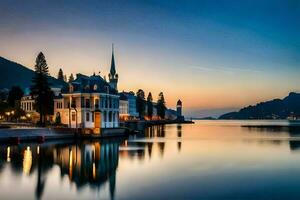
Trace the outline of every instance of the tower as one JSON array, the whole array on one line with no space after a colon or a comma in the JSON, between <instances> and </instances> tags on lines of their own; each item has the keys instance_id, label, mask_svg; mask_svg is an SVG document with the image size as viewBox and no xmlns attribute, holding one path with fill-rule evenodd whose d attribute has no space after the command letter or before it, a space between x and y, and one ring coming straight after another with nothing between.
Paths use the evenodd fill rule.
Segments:
<instances>
[{"instance_id":1,"label":"tower","mask_svg":"<svg viewBox=\"0 0 300 200\"><path fill-rule=\"evenodd\" d=\"M177 114L177 119L179 120L183 120L184 118L182 115L182 103L180 99L179 101L178 99L176 108Z\"/></svg>"},{"instance_id":2,"label":"tower","mask_svg":"<svg viewBox=\"0 0 300 200\"><path fill-rule=\"evenodd\" d=\"M117 90L118 77L118 73L117 75L115 67L114 52L114 47L112 43L112 58L111 63L110 72L108 76L109 76L109 82L110 86L116 90Z\"/></svg>"}]
</instances>

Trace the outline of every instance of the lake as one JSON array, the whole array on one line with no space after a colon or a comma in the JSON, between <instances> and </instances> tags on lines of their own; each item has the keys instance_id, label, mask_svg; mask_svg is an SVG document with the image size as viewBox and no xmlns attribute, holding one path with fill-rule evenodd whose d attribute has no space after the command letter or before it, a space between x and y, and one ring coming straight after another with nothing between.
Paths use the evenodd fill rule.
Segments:
<instances>
[{"instance_id":1,"label":"lake","mask_svg":"<svg viewBox=\"0 0 300 200\"><path fill-rule=\"evenodd\" d=\"M0 145L0 199L288 199L300 199L300 133L299 129L289 129L290 122L286 121L196 121L195 125L191 124L157 126L146 129L144 133L125 139L118 139L98 141L87 141L79 142L69 141L38 144L21 144L17 146ZM243 127L243 125L268 125L264 128L250 127ZM274 127L271 125L282 125L286 128Z\"/></svg>"}]
</instances>

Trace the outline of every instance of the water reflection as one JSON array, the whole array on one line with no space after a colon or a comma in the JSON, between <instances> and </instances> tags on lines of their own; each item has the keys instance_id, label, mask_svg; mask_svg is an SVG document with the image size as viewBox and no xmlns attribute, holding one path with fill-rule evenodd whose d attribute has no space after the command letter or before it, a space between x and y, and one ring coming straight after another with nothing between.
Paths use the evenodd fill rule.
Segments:
<instances>
[{"instance_id":1,"label":"water reflection","mask_svg":"<svg viewBox=\"0 0 300 200\"><path fill-rule=\"evenodd\" d=\"M30 176L35 173L37 174L35 193L36 199L41 199L47 179L47 173L54 165L58 165L60 168L62 178L66 174L69 178L70 182L74 182L78 190L86 185L87 185L93 189L97 188L98 189L107 182L109 183L109 190L111 198L114 198L116 179L116 171L118 166L119 154L119 145L123 142L119 140L108 141L88 143L68 144L46 145L41 147L37 145L23 146L25 145L13 146L2 146L1 149L0 168L4 169L5 162L9 163L15 174L23 174L26 176Z\"/></svg>"},{"instance_id":2,"label":"water reflection","mask_svg":"<svg viewBox=\"0 0 300 200\"><path fill-rule=\"evenodd\" d=\"M201 197L214 197L218 199L233 199L231 194L239 194L241 198L247 197L248 191L262 191L262 187L273 192L274 185L277 187L290 184L290 179L300 179L299 162L300 138L295 131L289 131L292 129L268 129L244 128L239 125L225 126L221 124L204 124L202 121L193 125L177 125L155 126L147 128L140 134L126 139L98 141L52 143L11 146L4 145L0 147L0 184L1 200L10 198L17 199L54 199L57 195L61 199L161 199L201 199ZM292 187L299 188L299 183L294 181ZM16 188L18 193L9 190L11 186ZM287 176L290 172L294 176Z\"/></svg>"},{"instance_id":3,"label":"water reflection","mask_svg":"<svg viewBox=\"0 0 300 200\"><path fill-rule=\"evenodd\" d=\"M182 126L183 125L179 124L177 126L177 137L180 138L182 137ZM181 141L180 139L177 143L177 147L179 153L181 149Z\"/></svg>"}]
</instances>

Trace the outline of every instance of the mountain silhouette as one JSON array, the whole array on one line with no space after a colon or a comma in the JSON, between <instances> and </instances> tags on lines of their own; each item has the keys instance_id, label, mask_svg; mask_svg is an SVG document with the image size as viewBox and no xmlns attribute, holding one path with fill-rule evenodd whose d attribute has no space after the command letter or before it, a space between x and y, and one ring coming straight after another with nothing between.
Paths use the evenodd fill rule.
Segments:
<instances>
[{"instance_id":1,"label":"mountain silhouette","mask_svg":"<svg viewBox=\"0 0 300 200\"><path fill-rule=\"evenodd\" d=\"M24 66L9 60L2 57L0 57L0 89L6 88L9 89L13 86L19 86L24 90L30 87L32 79L34 75L34 71ZM50 83L53 87L61 87L66 84L64 81L61 81L53 77L49 76L48 79Z\"/></svg>"},{"instance_id":2,"label":"mountain silhouette","mask_svg":"<svg viewBox=\"0 0 300 200\"><path fill-rule=\"evenodd\" d=\"M227 113L219 117L219 119L286 119L290 116L295 116L300 117L300 93L296 93L292 92L286 97L282 99L275 99L270 101L258 103L257 105L253 106L249 106L241 109L240 111Z\"/></svg>"}]
</instances>

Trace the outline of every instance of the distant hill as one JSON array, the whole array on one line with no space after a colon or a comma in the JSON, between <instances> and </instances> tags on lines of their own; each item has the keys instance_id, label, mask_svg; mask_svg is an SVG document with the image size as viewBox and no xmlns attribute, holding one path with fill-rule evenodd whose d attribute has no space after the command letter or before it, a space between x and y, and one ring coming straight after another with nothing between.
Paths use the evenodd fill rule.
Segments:
<instances>
[{"instance_id":1,"label":"distant hill","mask_svg":"<svg viewBox=\"0 0 300 200\"><path fill-rule=\"evenodd\" d=\"M34 71L24 66L14 62L6 59L2 57L0 57L0 89L6 88L9 89L13 86L19 86L24 90L25 88L29 88L31 84L31 81L34 75ZM56 87L60 87L67 83L64 82L56 79L52 77L49 77L49 81L52 85Z\"/></svg>"},{"instance_id":2,"label":"distant hill","mask_svg":"<svg viewBox=\"0 0 300 200\"><path fill-rule=\"evenodd\" d=\"M288 96L283 99L276 99L269 101L260 103L254 106L249 106L241 109L240 111L236 112L231 112L223 115L218 118L221 119L286 119L290 116L293 116L300 117L300 94L298 93L290 93Z\"/></svg>"}]
</instances>

